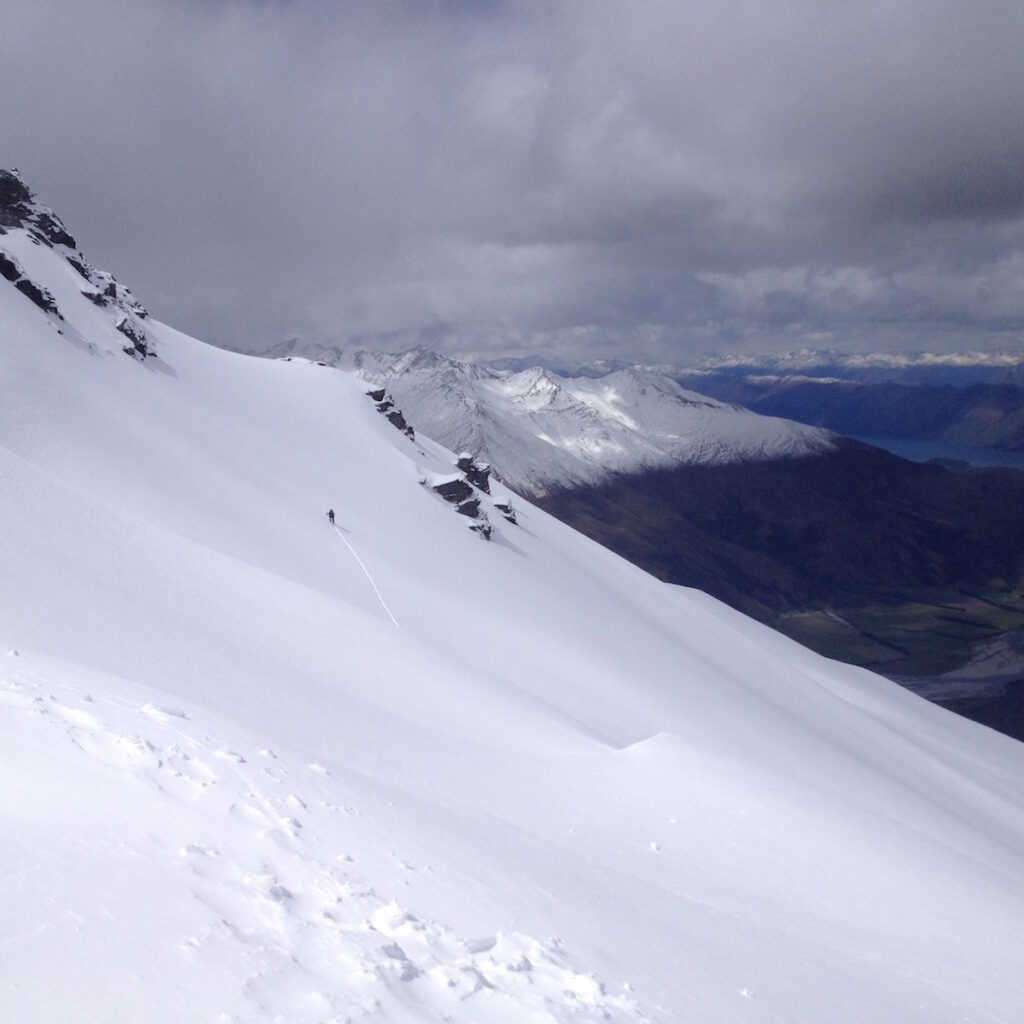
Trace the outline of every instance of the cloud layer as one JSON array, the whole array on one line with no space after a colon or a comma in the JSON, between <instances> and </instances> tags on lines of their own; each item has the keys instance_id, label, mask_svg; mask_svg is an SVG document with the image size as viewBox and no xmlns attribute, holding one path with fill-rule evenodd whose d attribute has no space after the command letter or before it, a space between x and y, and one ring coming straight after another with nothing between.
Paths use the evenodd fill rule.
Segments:
<instances>
[{"instance_id":1,"label":"cloud layer","mask_svg":"<svg viewBox=\"0 0 1024 1024\"><path fill-rule=\"evenodd\" d=\"M813 345L949 349L1024 345L1024 53L1024 6L985 0L879 0L873 3L746 2L505 4L497 3L110 2L78 4L7 0L0 49L0 166L18 166L43 199L60 212L92 256L126 280L159 316L211 340L256 350L293 335L381 348L418 341L460 351L516 352L554 347L587 355L680 359L697 352Z\"/></svg>"}]
</instances>

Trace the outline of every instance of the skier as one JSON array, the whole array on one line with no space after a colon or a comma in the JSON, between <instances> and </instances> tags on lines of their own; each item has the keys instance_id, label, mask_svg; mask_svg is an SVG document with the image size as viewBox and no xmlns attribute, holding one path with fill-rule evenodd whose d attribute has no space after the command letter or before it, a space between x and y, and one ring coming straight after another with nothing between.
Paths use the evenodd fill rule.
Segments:
<instances>
[{"instance_id":1,"label":"skier","mask_svg":"<svg viewBox=\"0 0 1024 1024\"><path fill-rule=\"evenodd\" d=\"M335 521L335 514L333 508L330 508L326 514L329 521L332 526L334 525Z\"/></svg>"}]
</instances>

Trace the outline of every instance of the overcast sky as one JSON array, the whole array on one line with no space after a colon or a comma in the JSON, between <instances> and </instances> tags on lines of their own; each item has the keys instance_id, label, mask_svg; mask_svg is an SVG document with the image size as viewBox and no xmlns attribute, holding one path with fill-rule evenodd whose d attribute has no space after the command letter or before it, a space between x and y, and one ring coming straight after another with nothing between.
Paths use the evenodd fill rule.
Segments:
<instances>
[{"instance_id":1,"label":"overcast sky","mask_svg":"<svg viewBox=\"0 0 1024 1024\"><path fill-rule=\"evenodd\" d=\"M4 0L0 52L0 166L18 166L42 200L59 212L91 260L122 278L158 317L205 339L255 351L292 336L364 347L396 348L419 342L457 352L541 352L683 361L699 353L831 347L857 351L1024 347L1024 3L1007 0L785 0L516 4L479 2L363 3L152 0Z\"/></svg>"}]
</instances>

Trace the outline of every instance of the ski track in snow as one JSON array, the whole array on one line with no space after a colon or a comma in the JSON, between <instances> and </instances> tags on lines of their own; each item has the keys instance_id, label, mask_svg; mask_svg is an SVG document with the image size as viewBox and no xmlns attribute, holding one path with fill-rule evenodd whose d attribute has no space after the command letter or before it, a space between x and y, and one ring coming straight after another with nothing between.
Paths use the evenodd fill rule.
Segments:
<instances>
[{"instance_id":1,"label":"ski track in snow","mask_svg":"<svg viewBox=\"0 0 1024 1024\"><path fill-rule=\"evenodd\" d=\"M185 888L206 911L203 927L180 937L178 970L186 974L190 963L228 963L239 974L240 988L235 1006L210 1006L208 1020L226 1024L272 1021L293 1024L354 1024L373 1021L431 1020L453 1024L520 1024L570 1021L585 1024L650 1024L626 985L615 995L592 975L577 969L559 939L540 940L510 931L468 940L437 921L421 920L395 900L382 895L352 868L352 858L341 851L328 858L320 848L351 832L358 810L343 803L302 795L302 779L314 766L298 764L294 770L271 749L251 755L216 742L181 710L107 696L95 697L62 684L60 699L28 673L0 678L0 715L22 715L46 730L44 742L62 736L86 755L130 779L143 780L153 791L150 797L194 809L196 832L228 838L221 846L186 838L178 848L177 867L185 873ZM314 824L320 843L306 842L307 823ZM314 773L321 787L330 776Z\"/></svg>"},{"instance_id":2,"label":"ski track in snow","mask_svg":"<svg viewBox=\"0 0 1024 1024\"><path fill-rule=\"evenodd\" d=\"M346 546L366 576L372 587L377 597L379 602L395 626L399 628L399 624L383 597L373 577L360 557L352 545L336 525L332 525L333 530Z\"/></svg>"}]
</instances>

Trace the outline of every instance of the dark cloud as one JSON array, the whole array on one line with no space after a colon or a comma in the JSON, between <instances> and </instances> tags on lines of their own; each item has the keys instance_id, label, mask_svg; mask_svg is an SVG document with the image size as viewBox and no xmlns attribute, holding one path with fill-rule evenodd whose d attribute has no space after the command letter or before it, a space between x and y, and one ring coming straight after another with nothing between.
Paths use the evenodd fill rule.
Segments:
<instances>
[{"instance_id":1,"label":"dark cloud","mask_svg":"<svg viewBox=\"0 0 1024 1024\"><path fill-rule=\"evenodd\" d=\"M1023 344L1021 263L1024 258L1024 6L986 0L881 0L873 4L756 2L506 4L502 3L330 4L311 3L7 0L0 46L0 165L19 165L39 194L63 215L92 256L129 282L159 316L201 336L255 350L294 334L345 343L392 345L423 340L463 351L541 348L661 358L728 346L979 347Z\"/></svg>"}]
</instances>

